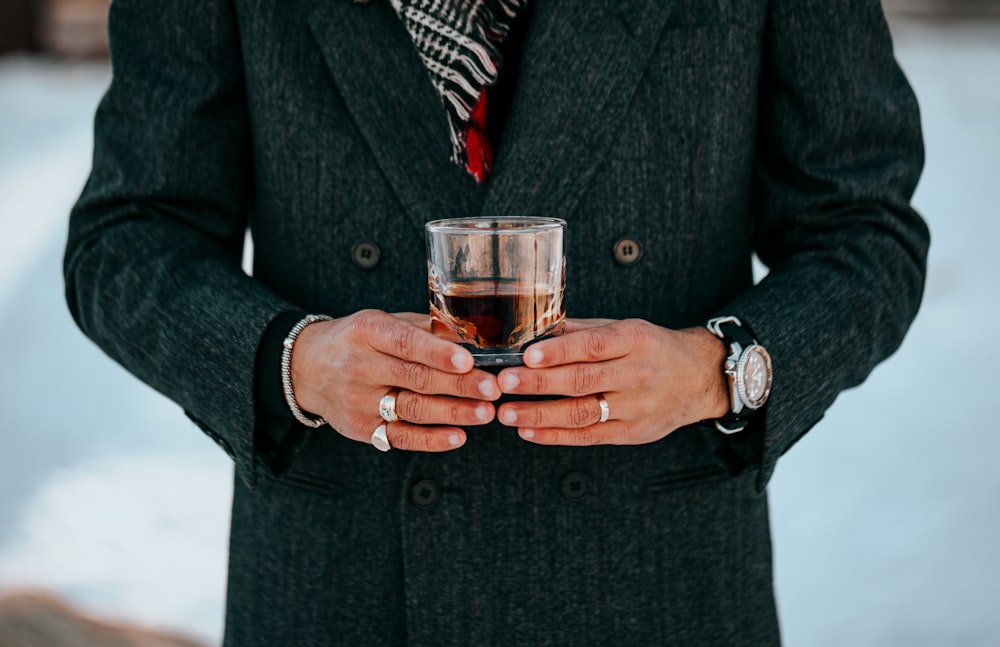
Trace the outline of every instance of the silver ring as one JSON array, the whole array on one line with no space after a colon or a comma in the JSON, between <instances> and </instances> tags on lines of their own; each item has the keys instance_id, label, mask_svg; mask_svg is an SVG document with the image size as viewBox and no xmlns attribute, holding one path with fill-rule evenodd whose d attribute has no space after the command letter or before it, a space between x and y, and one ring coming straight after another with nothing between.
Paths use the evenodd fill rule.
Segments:
<instances>
[{"instance_id":1,"label":"silver ring","mask_svg":"<svg viewBox=\"0 0 1000 647\"><path fill-rule=\"evenodd\" d=\"M370 440L371 444L378 450L382 452L386 452L390 450L391 446L387 438L386 431L386 425L384 424L378 426L373 433Z\"/></svg>"},{"instance_id":2,"label":"silver ring","mask_svg":"<svg viewBox=\"0 0 1000 647\"><path fill-rule=\"evenodd\" d=\"M395 410L396 404L396 398L399 393L399 389L391 389L388 393L381 398L379 405L379 413L382 419L388 423L394 422L400 420Z\"/></svg>"},{"instance_id":3,"label":"silver ring","mask_svg":"<svg viewBox=\"0 0 1000 647\"><path fill-rule=\"evenodd\" d=\"M598 424L606 422L610 416L610 411L608 403L605 398L603 394L599 394L595 397L597 397L600 408L600 418Z\"/></svg>"}]
</instances>

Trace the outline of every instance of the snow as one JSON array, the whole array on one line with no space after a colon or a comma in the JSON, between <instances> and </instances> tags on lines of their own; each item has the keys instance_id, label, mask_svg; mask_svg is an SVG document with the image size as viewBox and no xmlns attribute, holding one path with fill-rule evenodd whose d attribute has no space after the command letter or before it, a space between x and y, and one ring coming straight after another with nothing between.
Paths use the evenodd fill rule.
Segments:
<instances>
[{"instance_id":1,"label":"snow","mask_svg":"<svg viewBox=\"0 0 1000 647\"><path fill-rule=\"evenodd\" d=\"M933 230L928 282L923 307L903 347L860 388L844 393L824 418L780 463L771 486L776 592L787 646L1000 645L1000 468L1000 426L997 422L992 327L1000 317L1000 206L1000 23L942 21L934 25L897 21L894 27L899 58L921 101L928 162L914 202ZM78 332L63 304L60 261L67 211L82 187L89 165L92 113L110 77L107 66L8 56L0 59L0 448L0 592L24 586L50 589L101 615L183 630L217 643L221 638L232 467L230 461L171 404L117 367Z\"/></svg>"},{"instance_id":2,"label":"snow","mask_svg":"<svg viewBox=\"0 0 1000 647\"><path fill-rule=\"evenodd\" d=\"M226 579L225 550L230 499L225 471L213 462L192 457L139 454L108 455L55 471L35 494L17 532L5 546L0 561L0 580L8 588L38 588L61 591L85 606L143 624L168 629L179 625L191 633L211 637L221 628L221 596Z\"/></svg>"},{"instance_id":3,"label":"snow","mask_svg":"<svg viewBox=\"0 0 1000 647\"><path fill-rule=\"evenodd\" d=\"M57 64L40 60L10 56L0 60L0 226L5 234L0 239L0 306L7 301L6 296L22 277L22 273L29 263L64 225L66 214L83 185L90 162L92 114L99 94L110 78L107 67L99 64Z\"/></svg>"}]
</instances>

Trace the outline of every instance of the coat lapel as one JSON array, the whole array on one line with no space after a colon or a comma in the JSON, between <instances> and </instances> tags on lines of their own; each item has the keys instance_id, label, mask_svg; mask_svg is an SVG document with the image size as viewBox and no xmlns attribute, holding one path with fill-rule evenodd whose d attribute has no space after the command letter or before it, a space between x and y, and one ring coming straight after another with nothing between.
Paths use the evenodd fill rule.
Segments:
<instances>
[{"instance_id":1,"label":"coat lapel","mask_svg":"<svg viewBox=\"0 0 1000 647\"><path fill-rule=\"evenodd\" d=\"M582 2L578 0L534 0L534 13L527 33L516 94L482 212L488 215L539 215L564 217L573 210L621 124L667 18L676 3L665 0L630 0L626 2Z\"/></svg>"},{"instance_id":2,"label":"coat lapel","mask_svg":"<svg viewBox=\"0 0 1000 647\"><path fill-rule=\"evenodd\" d=\"M477 214L483 198L482 190L469 175L450 160L450 144L446 113L409 35L387 0L360 4L341 0L315 0L309 14L309 25L344 101L406 212L416 226L421 228L428 219Z\"/></svg>"}]
</instances>

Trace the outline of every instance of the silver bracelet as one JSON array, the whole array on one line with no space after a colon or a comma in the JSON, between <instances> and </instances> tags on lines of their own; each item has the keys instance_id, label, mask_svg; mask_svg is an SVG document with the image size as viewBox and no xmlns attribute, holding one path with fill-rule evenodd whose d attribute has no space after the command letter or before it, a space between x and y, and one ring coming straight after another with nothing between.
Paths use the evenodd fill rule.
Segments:
<instances>
[{"instance_id":1,"label":"silver bracelet","mask_svg":"<svg viewBox=\"0 0 1000 647\"><path fill-rule=\"evenodd\" d=\"M295 398L291 378L290 366L293 346L297 337L307 326L320 321L330 321L332 316L310 314L301 320L292 328L283 342L283 348L281 358L281 376L285 400L291 412L297 421L303 425L312 428L317 428L327 423L322 417L309 418L300 408Z\"/></svg>"}]
</instances>

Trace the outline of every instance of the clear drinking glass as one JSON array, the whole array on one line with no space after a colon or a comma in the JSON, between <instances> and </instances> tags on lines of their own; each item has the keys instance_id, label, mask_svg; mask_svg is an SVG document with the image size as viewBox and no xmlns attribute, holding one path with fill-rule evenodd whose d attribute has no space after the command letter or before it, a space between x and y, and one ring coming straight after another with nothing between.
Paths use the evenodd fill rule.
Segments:
<instances>
[{"instance_id":1,"label":"clear drinking glass","mask_svg":"<svg viewBox=\"0 0 1000 647\"><path fill-rule=\"evenodd\" d=\"M432 221L426 224L430 308L434 333L466 346L473 354L477 366L507 366L522 364L523 348L541 338L563 333L565 320L564 293L565 288L564 219L536 217L474 217Z\"/></svg>"}]
</instances>

